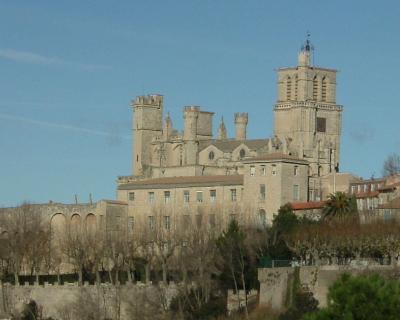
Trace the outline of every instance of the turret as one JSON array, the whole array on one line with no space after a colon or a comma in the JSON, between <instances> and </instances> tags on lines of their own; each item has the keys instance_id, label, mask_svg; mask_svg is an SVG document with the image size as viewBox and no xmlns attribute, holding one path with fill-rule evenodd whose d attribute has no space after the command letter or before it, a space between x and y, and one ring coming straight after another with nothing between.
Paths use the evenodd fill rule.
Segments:
<instances>
[{"instance_id":1,"label":"turret","mask_svg":"<svg viewBox=\"0 0 400 320\"><path fill-rule=\"evenodd\" d=\"M170 117L169 113L168 113L166 118L165 119L163 131L163 139L166 141L170 139L173 129L172 121Z\"/></svg>"},{"instance_id":2,"label":"turret","mask_svg":"<svg viewBox=\"0 0 400 320\"><path fill-rule=\"evenodd\" d=\"M227 139L227 132L224 122L223 118L222 116L221 120L218 130L218 137L216 137L220 140L224 140Z\"/></svg>"},{"instance_id":3,"label":"turret","mask_svg":"<svg viewBox=\"0 0 400 320\"><path fill-rule=\"evenodd\" d=\"M183 140L187 140L191 141L196 140L197 132L197 125L199 114L200 108L197 106L186 106L184 109L184 129Z\"/></svg>"},{"instance_id":4,"label":"turret","mask_svg":"<svg viewBox=\"0 0 400 320\"><path fill-rule=\"evenodd\" d=\"M235 113L235 130L236 134L235 139L238 140L246 140L246 132L248 120L248 113Z\"/></svg>"},{"instance_id":5,"label":"turret","mask_svg":"<svg viewBox=\"0 0 400 320\"><path fill-rule=\"evenodd\" d=\"M132 127L133 133L133 175L140 175L144 174L146 169L150 164L150 150L149 145L153 139L162 135L163 95L148 95L146 96L138 96L131 102L131 106L133 109L133 123Z\"/></svg>"}]
</instances>

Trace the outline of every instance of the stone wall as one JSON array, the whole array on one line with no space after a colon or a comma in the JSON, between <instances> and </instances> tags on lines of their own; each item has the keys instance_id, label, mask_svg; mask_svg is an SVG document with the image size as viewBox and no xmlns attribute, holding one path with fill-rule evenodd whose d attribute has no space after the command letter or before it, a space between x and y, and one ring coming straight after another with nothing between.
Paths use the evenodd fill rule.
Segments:
<instances>
[{"instance_id":1,"label":"stone wall","mask_svg":"<svg viewBox=\"0 0 400 320\"><path fill-rule=\"evenodd\" d=\"M178 292L178 288L175 284L171 283L167 286L159 285L160 286L142 284L138 282L119 286L104 283L100 285L89 285L79 286L75 283L60 285L53 285L45 283L44 285L28 285L14 286L6 283L1 285L0 292L0 314L8 314L17 312L23 304L33 300L38 304L44 318L49 317L59 320L69 319L70 320L78 320L86 318L90 314L96 318L118 319L122 320L136 318L146 319L147 317L153 319L154 314L159 314L167 309L172 299Z\"/></svg>"},{"instance_id":2,"label":"stone wall","mask_svg":"<svg viewBox=\"0 0 400 320\"><path fill-rule=\"evenodd\" d=\"M327 295L329 287L344 273L359 274L371 273L390 274L394 272L396 267L386 265L360 266L336 266L303 266L298 269L293 267L269 268L258 269L258 279L260 283L260 293L259 304L269 306L275 310L280 310L284 308L288 305L291 294L290 290L293 288L293 282L296 276L299 278L300 286L312 292L314 296L319 302L319 307L325 307L327 304Z\"/></svg>"}]
</instances>

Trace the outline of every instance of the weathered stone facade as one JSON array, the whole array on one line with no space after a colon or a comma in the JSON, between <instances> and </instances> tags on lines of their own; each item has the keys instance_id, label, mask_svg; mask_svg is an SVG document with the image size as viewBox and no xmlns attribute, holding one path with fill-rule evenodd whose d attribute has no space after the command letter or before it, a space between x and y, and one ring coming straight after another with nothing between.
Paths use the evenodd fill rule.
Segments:
<instances>
[{"instance_id":1,"label":"weathered stone facade","mask_svg":"<svg viewBox=\"0 0 400 320\"><path fill-rule=\"evenodd\" d=\"M183 112L184 126L183 133L173 129L172 121L168 114L163 125L163 97L159 95L139 96L132 102L133 112L133 175L118 177L118 199L128 202L129 214L137 220L152 216L155 206L165 205L166 211L173 213L184 211L218 206L224 221L229 216L235 213L233 207L243 206L251 213L247 220L263 220L269 224L280 206L288 202L301 202L322 200L331 190L332 180L325 177L335 175L339 167L342 107L336 104L336 70L311 66L311 49L308 40L299 54L297 67L278 69L278 97L274 107L275 121L274 136L268 139L247 139L247 127L249 118L247 113L235 113L235 138L229 138L222 118L217 137L213 137L212 121L213 113L204 111L198 106L185 106ZM225 176L241 176L241 183L233 183L227 187L224 183L215 185L215 179ZM348 188L348 181L339 176L337 180L339 190ZM230 193L235 188L235 199L233 202ZM191 185L184 184L189 178ZM197 195L203 198L196 202ZM150 194L155 200L149 200ZM216 193L210 198L209 193Z\"/></svg>"}]
</instances>

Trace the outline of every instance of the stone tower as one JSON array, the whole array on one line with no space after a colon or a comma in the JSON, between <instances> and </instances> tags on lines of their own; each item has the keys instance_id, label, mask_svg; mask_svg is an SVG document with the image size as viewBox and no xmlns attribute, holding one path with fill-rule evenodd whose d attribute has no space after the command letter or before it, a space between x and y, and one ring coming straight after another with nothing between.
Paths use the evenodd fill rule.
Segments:
<instances>
[{"instance_id":1,"label":"stone tower","mask_svg":"<svg viewBox=\"0 0 400 320\"><path fill-rule=\"evenodd\" d=\"M248 113L235 113L235 133L236 131L235 139L238 140L246 140L246 132L248 121Z\"/></svg>"},{"instance_id":2,"label":"stone tower","mask_svg":"<svg viewBox=\"0 0 400 320\"><path fill-rule=\"evenodd\" d=\"M198 144L197 139L197 134L199 114L200 108L197 106L186 106L184 109L184 126L183 139L185 143L185 165L192 165L197 163Z\"/></svg>"},{"instance_id":3,"label":"stone tower","mask_svg":"<svg viewBox=\"0 0 400 320\"><path fill-rule=\"evenodd\" d=\"M318 177L339 169L340 151L341 121L342 106L336 104L336 70L327 68L315 67L311 62L313 49L308 38L298 55L298 67L282 68L278 70L278 98L274 108L275 125L274 132L279 139L286 142L288 152L310 161L310 177Z\"/></svg>"},{"instance_id":4,"label":"stone tower","mask_svg":"<svg viewBox=\"0 0 400 320\"><path fill-rule=\"evenodd\" d=\"M139 96L130 103L133 109L133 128L132 126L133 134L133 175L143 175L150 164L150 144L154 138L161 138L162 132L163 98L162 95L149 95L145 96Z\"/></svg>"}]
</instances>

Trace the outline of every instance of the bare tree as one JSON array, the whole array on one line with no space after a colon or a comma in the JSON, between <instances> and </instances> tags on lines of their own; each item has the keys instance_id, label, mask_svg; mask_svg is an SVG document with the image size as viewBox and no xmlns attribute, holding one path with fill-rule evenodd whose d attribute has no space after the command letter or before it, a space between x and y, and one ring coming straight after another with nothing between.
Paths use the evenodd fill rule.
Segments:
<instances>
[{"instance_id":1,"label":"bare tree","mask_svg":"<svg viewBox=\"0 0 400 320\"><path fill-rule=\"evenodd\" d=\"M394 175L400 173L400 157L398 154L394 153L388 156L384 162L383 166L383 170L382 172L383 176L389 176Z\"/></svg>"}]
</instances>

